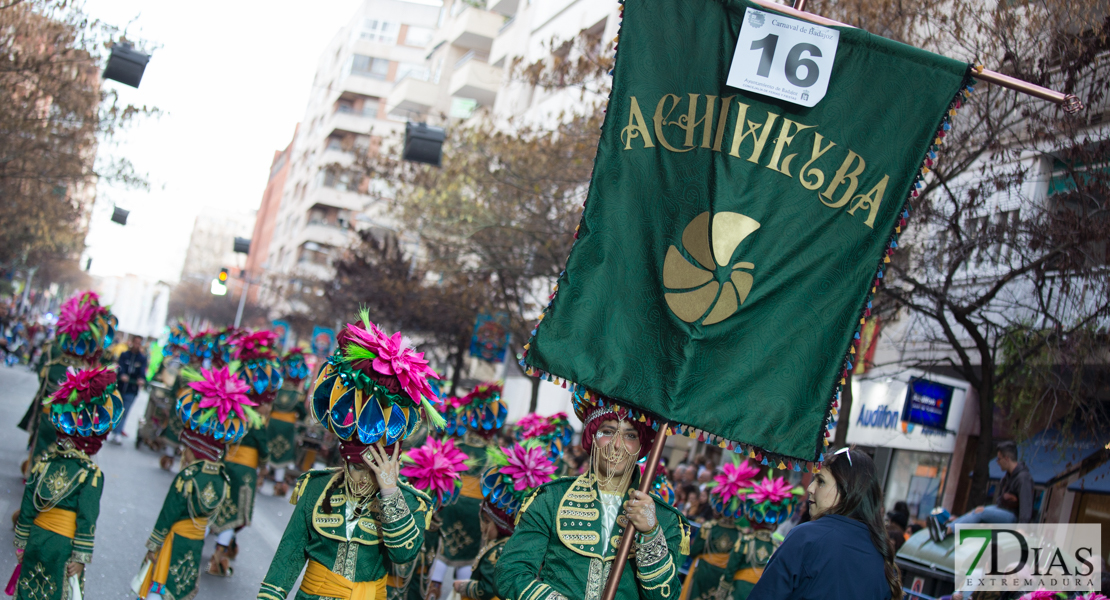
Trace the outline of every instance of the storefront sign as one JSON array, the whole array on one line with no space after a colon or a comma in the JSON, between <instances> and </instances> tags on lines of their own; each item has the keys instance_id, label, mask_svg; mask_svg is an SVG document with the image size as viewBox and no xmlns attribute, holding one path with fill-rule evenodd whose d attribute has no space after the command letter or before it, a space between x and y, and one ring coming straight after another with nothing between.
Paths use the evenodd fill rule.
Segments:
<instances>
[{"instance_id":1,"label":"storefront sign","mask_svg":"<svg viewBox=\"0 0 1110 600\"><path fill-rule=\"evenodd\" d=\"M951 453L954 448L968 386L967 382L912 370L895 376L853 380L853 400L850 417L844 421L848 428L847 443L860 445Z\"/></svg>"}]
</instances>

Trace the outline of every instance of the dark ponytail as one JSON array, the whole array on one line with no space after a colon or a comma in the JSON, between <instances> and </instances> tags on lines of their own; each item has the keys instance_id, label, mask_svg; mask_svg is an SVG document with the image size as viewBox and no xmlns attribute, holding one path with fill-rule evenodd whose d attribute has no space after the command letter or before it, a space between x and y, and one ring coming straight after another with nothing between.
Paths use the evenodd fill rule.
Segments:
<instances>
[{"instance_id":1,"label":"dark ponytail","mask_svg":"<svg viewBox=\"0 0 1110 600\"><path fill-rule=\"evenodd\" d=\"M824 465L835 481L839 495L839 502L825 514L836 514L851 518L863 523L867 526L873 544L883 558L885 577L890 588L892 600L901 600L903 593L899 570L894 561L894 551L889 541L885 525L881 491L873 461L866 453L851 448L845 453L834 454Z\"/></svg>"}]
</instances>

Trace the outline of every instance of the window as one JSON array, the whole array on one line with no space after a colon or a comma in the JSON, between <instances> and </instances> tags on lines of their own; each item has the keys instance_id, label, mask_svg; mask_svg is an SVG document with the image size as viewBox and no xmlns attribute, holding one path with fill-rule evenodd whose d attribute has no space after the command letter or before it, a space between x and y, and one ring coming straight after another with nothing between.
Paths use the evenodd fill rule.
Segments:
<instances>
[{"instance_id":1,"label":"window","mask_svg":"<svg viewBox=\"0 0 1110 600\"><path fill-rule=\"evenodd\" d=\"M409 25L407 30L404 42L405 45L417 47L425 47L431 42L434 32L433 28L419 27Z\"/></svg>"},{"instance_id":2,"label":"window","mask_svg":"<svg viewBox=\"0 0 1110 600\"><path fill-rule=\"evenodd\" d=\"M360 35L361 39L373 42L391 44L396 43L400 27L398 23L375 19L369 18L363 20L363 25Z\"/></svg>"},{"instance_id":3,"label":"window","mask_svg":"<svg viewBox=\"0 0 1110 600\"><path fill-rule=\"evenodd\" d=\"M376 117L379 111L380 103L380 99L367 97L363 102L361 113L363 116Z\"/></svg>"},{"instance_id":4,"label":"window","mask_svg":"<svg viewBox=\"0 0 1110 600\"><path fill-rule=\"evenodd\" d=\"M422 81L429 81L431 73L427 65L410 63L399 63L396 75L398 81L405 77Z\"/></svg>"},{"instance_id":5,"label":"window","mask_svg":"<svg viewBox=\"0 0 1110 600\"><path fill-rule=\"evenodd\" d=\"M353 103L345 100L341 100L336 103L335 111L339 113L349 114L354 112L354 108Z\"/></svg>"},{"instance_id":6,"label":"window","mask_svg":"<svg viewBox=\"0 0 1110 600\"><path fill-rule=\"evenodd\" d=\"M357 54L352 57L351 67L350 71L352 75L382 79L386 79L388 75L389 65L389 60Z\"/></svg>"}]
</instances>

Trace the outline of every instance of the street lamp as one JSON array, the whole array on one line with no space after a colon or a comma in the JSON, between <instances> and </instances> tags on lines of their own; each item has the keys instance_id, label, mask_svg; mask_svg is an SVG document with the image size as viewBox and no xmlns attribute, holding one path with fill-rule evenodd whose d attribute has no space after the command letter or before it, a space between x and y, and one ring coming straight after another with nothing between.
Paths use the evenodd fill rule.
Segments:
<instances>
[{"instance_id":1,"label":"street lamp","mask_svg":"<svg viewBox=\"0 0 1110 600\"><path fill-rule=\"evenodd\" d=\"M137 88L143 75L150 56L133 49L130 43L124 42L113 45L108 61L102 76L106 79L111 79L132 87Z\"/></svg>"},{"instance_id":2,"label":"street lamp","mask_svg":"<svg viewBox=\"0 0 1110 600\"><path fill-rule=\"evenodd\" d=\"M437 167L441 166L442 148L446 135L444 128L429 126L425 123L408 122L406 126L404 144L402 154L402 159L414 162L429 164Z\"/></svg>"}]
</instances>

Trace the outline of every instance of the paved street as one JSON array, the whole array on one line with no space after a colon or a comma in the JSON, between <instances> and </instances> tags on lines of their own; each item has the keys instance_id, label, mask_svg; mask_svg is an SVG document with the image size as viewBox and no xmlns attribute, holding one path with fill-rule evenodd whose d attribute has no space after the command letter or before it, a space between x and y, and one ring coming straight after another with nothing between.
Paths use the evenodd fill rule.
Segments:
<instances>
[{"instance_id":1,"label":"paved street","mask_svg":"<svg viewBox=\"0 0 1110 600\"><path fill-rule=\"evenodd\" d=\"M106 444L96 458L106 478L96 538L95 557L87 572L86 599L91 600L111 600L135 598L129 587L145 552L144 545L174 475L158 468L158 455L148 450L136 450L133 443L137 420L144 412L146 393L137 398L125 429L131 436L123 447ZM7 519L19 506L24 488L18 466L26 454L27 435L16 426L35 392L38 379L26 368L0 366L0 520L0 579L6 583L15 565L12 527ZM226 579L202 574L199 598L220 599L254 599L292 509L287 499L265 495L269 490L268 483L257 502L253 525L239 534L240 554L234 563L235 575ZM209 535L205 551L205 564L213 549L215 540Z\"/></svg>"}]
</instances>

